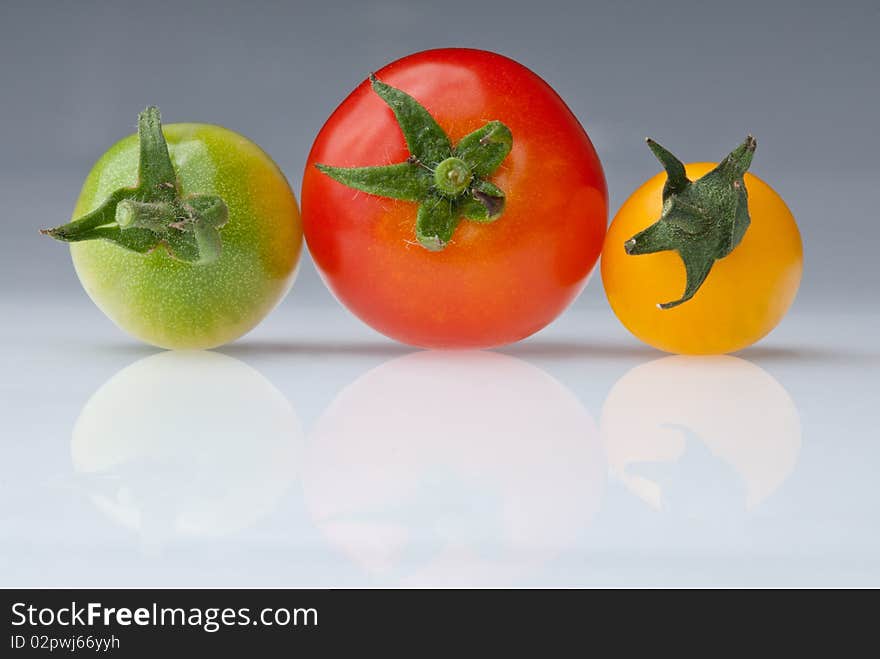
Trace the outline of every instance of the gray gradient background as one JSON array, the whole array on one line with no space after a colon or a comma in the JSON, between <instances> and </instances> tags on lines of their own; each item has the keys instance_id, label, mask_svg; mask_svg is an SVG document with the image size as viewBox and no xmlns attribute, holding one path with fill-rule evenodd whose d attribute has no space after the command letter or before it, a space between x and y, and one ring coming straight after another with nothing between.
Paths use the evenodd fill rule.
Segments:
<instances>
[{"instance_id":1,"label":"gray gradient background","mask_svg":"<svg viewBox=\"0 0 880 659\"><path fill-rule=\"evenodd\" d=\"M773 185L792 207L804 236L807 267L799 307L877 306L878 293L875 251L880 233L875 191L880 170L880 134L877 129L880 7L876 2L638 2L615 0L595 2L397 1L247 2L169 2L154 0L142 10L133 2L3 2L0 9L0 146L0 197L3 201L4 258L0 261L0 295L81 296L68 259L53 241L40 239L35 230L67 220L84 176L100 154L117 139L133 131L136 113L147 104L159 104L166 120L218 123L247 135L267 150L284 170L297 194L310 143L330 112L369 71L413 51L440 46L470 46L498 51L522 62L543 76L564 98L590 134L605 166L613 212L639 183L659 169L642 141L649 133L686 160L718 160L749 131L760 140L753 171ZM329 300L308 259L287 305ZM604 304L601 287L593 285L577 304L597 307Z\"/></svg>"}]
</instances>

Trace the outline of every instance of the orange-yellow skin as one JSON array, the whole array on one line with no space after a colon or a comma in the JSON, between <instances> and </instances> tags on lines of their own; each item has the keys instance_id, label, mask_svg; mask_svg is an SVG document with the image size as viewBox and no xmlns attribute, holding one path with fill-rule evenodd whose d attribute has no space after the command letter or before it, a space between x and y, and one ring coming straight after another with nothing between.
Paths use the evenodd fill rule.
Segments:
<instances>
[{"instance_id":1,"label":"orange-yellow skin","mask_svg":"<svg viewBox=\"0 0 880 659\"><path fill-rule=\"evenodd\" d=\"M749 196L750 225L742 241L729 255L715 263L705 282L692 299L672 309L659 309L656 304L678 299L685 288L685 269L679 254L673 251L634 256L625 254L624 242L655 222L662 212L662 189L667 177L664 171L647 181L631 195L617 213L607 233L601 261L602 278L608 299L617 317L639 339L661 350L683 354L720 354L744 349L766 335L778 324L793 302L801 281L803 262L802 242L794 217L780 196L765 182L748 172L743 179ZM689 180L697 180L715 167L716 163L693 163L685 165Z\"/></svg>"}]
</instances>

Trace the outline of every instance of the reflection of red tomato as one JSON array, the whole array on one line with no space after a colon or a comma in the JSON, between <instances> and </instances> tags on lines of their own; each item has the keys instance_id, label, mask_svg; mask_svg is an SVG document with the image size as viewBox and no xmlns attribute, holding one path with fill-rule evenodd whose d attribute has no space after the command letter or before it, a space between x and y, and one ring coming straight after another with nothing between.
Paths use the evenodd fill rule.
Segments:
<instances>
[{"instance_id":1,"label":"reflection of red tomato","mask_svg":"<svg viewBox=\"0 0 880 659\"><path fill-rule=\"evenodd\" d=\"M310 251L328 286L349 309L374 328L405 343L429 347L487 347L517 341L543 328L565 309L582 288L601 251L607 218L607 196L601 164L586 133L562 100L541 78L516 62L496 54L472 49L443 49L418 53L396 61L375 73L380 80L410 95L426 108L453 143L492 120L502 121L512 132L512 148L489 181L505 193L504 211L492 222L461 220L444 249L432 252L417 243L414 230L418 204L359 192L318 171L316 163L349 168L404 162L410 154L394 114L365 80L328 119L315 141L305 170L302 197L304 227Z\"/></svg>"},{"instance_id":2,"label":"reflection of red tomato","mask_svg":"<svg viewBox=\"0 0 880 659\"><path fill-rule=\"evenodd\" d=\"M316 424L309 442L303 478L306 504L313 519L331 543L384 582L411 585L499 585L514 582L571 546L599 509L605 485L606 463L592 418L570 391L540 369L508 356L490 352L457 353L419 352L382 364L341 391Z\"/></svg>"}]
</instances>

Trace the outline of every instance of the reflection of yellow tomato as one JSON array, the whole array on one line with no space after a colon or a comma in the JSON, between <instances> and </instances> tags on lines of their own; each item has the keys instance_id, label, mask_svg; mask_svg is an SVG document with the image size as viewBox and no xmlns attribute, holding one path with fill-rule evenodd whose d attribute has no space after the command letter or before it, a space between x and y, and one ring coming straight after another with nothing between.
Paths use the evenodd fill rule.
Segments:
<instances>
[{"instance_id":1,"label":"reflection of yellow tomato","mask_svg":"<svg viewBox=\"0 0 880 659\"><path fill-rule=\"evenodd\" d=\"M657 466L677 464L681 466L687 453L698 453L700 443L716 458L732 468L745 487L745 507L750 510L775 492L794 469L801 448L801 428L797 408L786 390L769 374L753 363L731 356L694 357L672 356L638 365L618 380L607 397L602 410L601 433L612 474L630 490L655 509L666 508L667 490L684 487L691 498L707 497L700 479L694 473L679 469L677 479L657 479Z\"/></svg>"},{"instance_id":2,"label":"reflection of yellow tomato","mask_svg":"<svg viewBox=\"0 0 880 659\"><path fill-rule=\"evenodd\" d=\"M749 197L748 208L752 220L741 242L729 255L716 261L704 283L692 299L674 308L661 310L657 304L679 298L685 288L685 268L678 252L668 251L638 255L628 255L623 246L633 235L653 224L662 213L662 190L668 174L662 172L649 180L631 195L617 213L608 232L602 257L602 278L610 304L618 318L635 336L658 349L682 354L719 354L743 349L769 333L780 321L794 300L802 275L802 243L794 217L780 196L766 183L752 174L745 174L744 181ZM716 166L712 163L694 163L686 165L687 178L693 181L705 175Z\"/></svg>"}]
</instances>

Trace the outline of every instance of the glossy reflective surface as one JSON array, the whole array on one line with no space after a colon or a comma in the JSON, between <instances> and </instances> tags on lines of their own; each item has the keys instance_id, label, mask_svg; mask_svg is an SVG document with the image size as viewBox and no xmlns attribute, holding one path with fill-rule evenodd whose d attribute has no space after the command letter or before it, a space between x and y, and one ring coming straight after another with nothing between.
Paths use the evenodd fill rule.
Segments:
<instances>
[{"instance_id":1,"label":"glossy reflective surface","mask_svg":"<svg viewBox=\"0 0 880 659\"><path fill-rule=\"evenodd\" d=\"M456 585L880 585L880 501L877 482L878 351L865 337L878 335L878 316L795 313L764 343L736 356L701 358L667 356L635 343L606 309L574 311L531 340L496 352L416 352L375 335L337 307L286 304L247 339L212 353L163 353L131 342L83 300L46 306L4 305L3 315L27 314L27 330L6 326L0 354L4 366L0 455L0 582L3 586L230 585L283 586Z\"/></svg>"}]
</instances>

